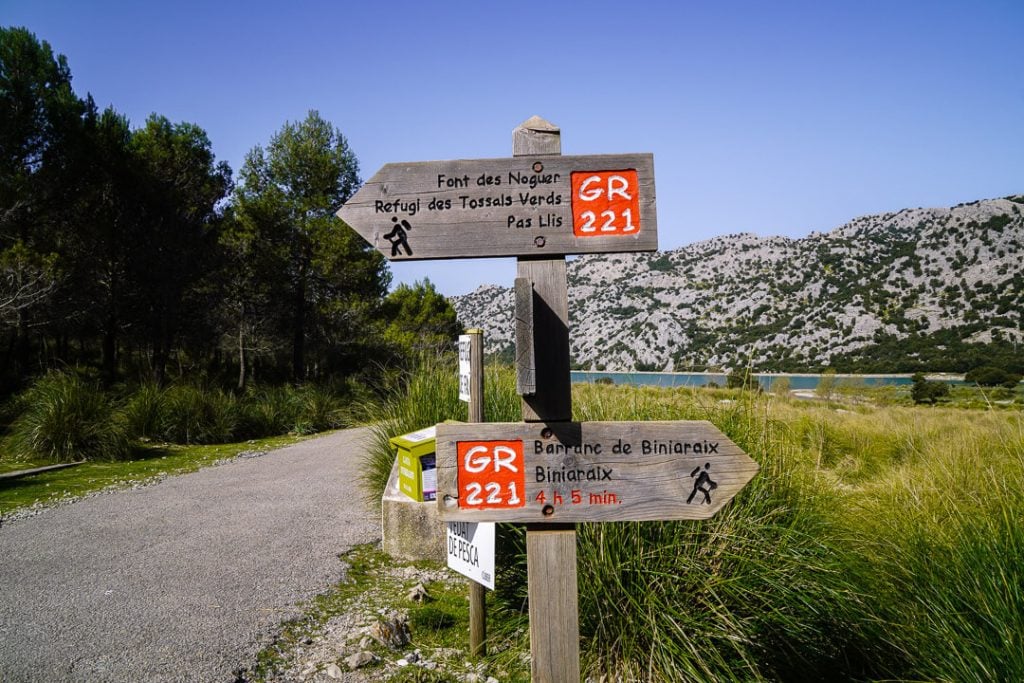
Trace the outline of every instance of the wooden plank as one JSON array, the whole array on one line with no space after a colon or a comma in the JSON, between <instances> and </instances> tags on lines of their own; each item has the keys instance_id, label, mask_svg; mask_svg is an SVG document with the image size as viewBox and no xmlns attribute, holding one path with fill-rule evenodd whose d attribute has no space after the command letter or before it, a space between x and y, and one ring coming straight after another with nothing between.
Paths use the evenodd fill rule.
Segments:
<instances>
[{"instance_id":1,"label":"wooden plank","mask_svg":"<svg viewBox=\"0 0 1024 683\"><path fill-rule=\"evenodd\" d=\"M466 330L470 340L470 399L468 407L468 422L473 423L484 422L484 383L483 360L483 331L477 328Z\"/></svg>"},{"instance_id":2,"label":"wooden plank","mask_svg":"<svg viewBox=\"0 0 1024 683\"><path fill-rule=\"evenodd\" d=\"M534 344L534 331L533 327L534 315L533 301L534 297L532 282L526 278L515 278L514 283L515 337L516 361L516 379L517 393L521 396L536 394L536 360Z\"/></svg>"},{"instance_id":3,"label":"wooden plank","mask_svg":"<svg viewBox=\"0 0 1024 683\"><path fill-rule=\"evenodd\" d=\"M658 249L653 154L559 156L531 151L527 155L500 159L453 160L385 164L336 214L390 260L407 260L517 256L544 257L569 254L652 251ZM619 173L617 182L599 175L584 185L588 177L603 172ZM529 138L533 150L553 136ZM582 216L591 204L595 209L589 219ZM610 197L618 203L606 207L602 202ZM574 193L573 173L578 184Z\"/></svg>"},{"instance_id":4,"label":"wooden plank","mask_svg":"<svg viewBox=\"0 0 1024 683\"><path fill-rule=\"evenodd\" d=\"M560 128L538 116L534 116L513 129L513 154L519 156L542 155L559 155L561 151Z\"/></svg>"},{"instance_id":5,"label":"wooden plank","mask_svg":"<svg viewBox=\"0 0 1024 683\"><path fill-rule=\"evenodd\" d=\"M86 463L85 459L80 461L44 466L36 468L0 473L0 480L11 480L23 477L74 467Z\"/></svg>"},{"instance_id":6,"label":"wooden plank","mask_svg":"<svg viewBox=\"0 0 1024 683\"><path fill-rule=\"evenodd\" d=\"M706 519L714 515L753 478L760 466L708 421L679 421L675 422L609 422L446 424L437 426L438 499L442 518L447 520L521 522L573 522L691 520ZM498 442L507 448L498 454L504 465L488 459ZM473 481L481 486L479 493L469 486ZM521 461L509 454L518 450ZM484 448L470 453L470 446Z\"/></svg>"},{"instance_id":7,"label":"wooden plank","mask_svg":"<svg viewBox=\"0 0 1024 683\"><path fill-rule=\"evenodd\" d=\"M486 587L470 579L468 596L469 610L470 654L475 657L480 657L486 655L486 591Z\"/></svg>"},{"instance_id":8,"label":"wooden plank","mask_svg":"<svg viewBox=\"0 0 1024 683\"><path fill-rule=\"evenodd\" d=\"M526 533L532 680L554 683L579 681L578 592L576 574L576 535L573 525L528 525ZM533 355L534 391L524 396L522 405L523 419L568 420L571 416L571 398L568 370L569 349L568 335L567 288L564 257L540 261L519 261L520 291L529 293L529 339L522 339ZM538 154L561 155L560 129L536 116L518 126L513 135L513 154L519 156ZM564 386L560 368L559 356L564 357L565 371ZM538 339L543 344L539 367L536 351Z\"/></svg>"},{"instance_id":9,"label":"wooden plank","mask_svg":"<svg viewBox=\"0 0 1024 683\"><path fill-rule=\"evenodd\" d=\"M570 352L566 266L564 258L550 260L532 260L520 259L517 263L518 277L532 284L533 333L532 346L534 357L534 392L522 396L523 421L567 421L571 419L571 397Z\"/></svg>"},{"instance_id":10,"label":"wooden plank","mask_svg":"<svg viewBox=\"0 0 1024 683\"><path fill-rule=\"evenodd\" d=\"M466 331L470 338L470 399L468 407L468 423L481 423L485 420L484 407L483 339L483 331L475 328ZM486 622L485 587L474 580L470 580L468 597L469 605L469 619L470 651L473 656L482 656L486 654Z\"/></svg>"},{"instance_id":11,"label":"wooden plank","mask_svg":"<svg viewBox=\"0 0 1024 683\"><path fill-rule=\"evenodd\" d=\"M529 525L527 531L528 585L528 598L530 607L531 679L534 683L564 683L580 681L576 534L573 525Z\"/></svg>"}]
</instances>

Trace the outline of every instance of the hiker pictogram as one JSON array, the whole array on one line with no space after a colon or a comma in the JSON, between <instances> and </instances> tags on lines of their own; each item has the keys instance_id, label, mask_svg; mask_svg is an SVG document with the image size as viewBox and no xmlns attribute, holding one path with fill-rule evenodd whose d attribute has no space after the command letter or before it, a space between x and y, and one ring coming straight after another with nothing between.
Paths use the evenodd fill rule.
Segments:
<instances>
[{"instance_id":1,"label":"hiker pictogram","mask_svg":"<svg viewBox=\"0 0 1024 683\"><path fill-rule=\"evenodd\" d=\"M413 228L405 218L400 223L397 216L392 218L394 225L391 231L382 237L387 240L392 244L391 256L398 256L400 248L404 249L405 253L410 256L413 254L407 240L407 232Z\"/></svg>"},{"instance_id":2,"label":"hiker pictogram","mask_svg":"<svg viewBox=\"0 0 1024 683\"><path fill-rule=\"evenodd\" d=\"M704 499L703 503L711 504L711 499L710 492L717 488L718 484L709 477L708 471L710 467L710 463L705 463L703 470L699 466L690 473L691 478L696 477L692 491L686 501L688 504L692 503L694 498L699 490L703 495Z\"/></svg>"}]
</instances>

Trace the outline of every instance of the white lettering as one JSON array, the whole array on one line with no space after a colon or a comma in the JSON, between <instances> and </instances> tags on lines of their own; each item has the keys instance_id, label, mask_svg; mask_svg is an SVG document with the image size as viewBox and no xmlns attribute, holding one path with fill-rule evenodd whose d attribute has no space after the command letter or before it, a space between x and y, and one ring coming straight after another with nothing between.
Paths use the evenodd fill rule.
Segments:
<instances>
[{"instance_id":1,"label":"white lettering","mask_svg":"<svg viewBox=\"0 0 1024 683\"><path fill-rule=\"evenodd\" d=\"M586 178L580 185L579 194L580 199L586 201L593 201L600 197L603 193L602 189L587 190L588 186L594 182L598 182L602 179L597 175Z\"/></svg>"},{"instance_id":2,"label":"white lettering","mask_svg":"<svg viewBox=\"0 0 1024 683\"><path fill-rule=\"evenodd\" d=\"M488 449L486 446L477 446L470 449L466 452L464 463L464 469L469 472L474 473L479 473L484 471L490 463L491 459L489 455L485 455L473 458L475 455L481 452L487 453Z\"/></svg>"},{"instance_id":3,"label":"white lettering","mask_svg":"<svg viewBox=\"0 0 1024 683\"><path fill-rule=\"evenodd\" d=\"M518 472L517 468L514 464L516 457L516 452L512 449L506 446L497 446L494 450L494 471L497 473L503 468L510 470L512 472ZM505 454L508 457L500 457Z\"/></svg>"},{"instance_id":4,"label":"white lettering","mask_svg":"<svg viewBox=\"0 0 1024 683\"><path fill-rule=\"evenodd\" d=\"M633 198L625 192L629 187L628 180L621 176L613 175L608 178L608 199L611 200L614 196L618 195L627 200ZM616 188L616 180L621 184Z\"/></svg>"}]
</instances>

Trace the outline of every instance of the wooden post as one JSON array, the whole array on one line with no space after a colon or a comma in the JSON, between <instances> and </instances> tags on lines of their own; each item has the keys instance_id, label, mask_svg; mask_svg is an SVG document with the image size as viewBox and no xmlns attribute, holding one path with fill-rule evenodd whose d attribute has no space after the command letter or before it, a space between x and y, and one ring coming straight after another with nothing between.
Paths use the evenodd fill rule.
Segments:
<instances>
[{"instance_id":1,"label":"wooden post","mask_svg":"<svg viewBox=\"0 0 1024 683\"><path fill-rule=\"evenodd\" d=\"M532 281L525 278L516 278L514 282L514 290L515 304L514 311L516 323L515 330L515 340L517 393L521 396L532 395L536 393L536 367L533 329L534 313L533 302L534 294Z\"/></svg>"},{"instance_id":2,"label":"wooden post","mask_svg":"<svg viewBox=\"0 0 1024 683\"><path fill-rule=\"evenodd\" d=\"M467 332L470 338L470 398L468 410L468 423L484 423L484 384L483 361L483 330L470 328ZM485 587L470 579L469 588L469 607L470 651L473 656L482 656L486 654L486 628Z\"/></svg>"},{"instance_id":3,"label":"wooden post","mask_svg":"<svg viewBox=\"0 0 1024 683\"><path fill-rule=\"evenodd\" d=\"M580 681L576 533L573 524L530 524L526 530L532 679L536 683L575 683ZM569 369L569 335L566 266L564 257L535 259L519 257L517 293L533 291L531 302L517 304L517 315L530 313L532 321L517 321L517 330L531 330L531 350L517 349L517 375L521 389L529 390L529 379L533 380L533 391L522 396L523 420L527 422L558 422L571 420L571 387ZM513 156L537 157L540 164L545 156L561 155L560 129L539 117L532 117L513 131ZM522 367L523 362L535 365L531 368Z\"/></svg>"}]
</instances>

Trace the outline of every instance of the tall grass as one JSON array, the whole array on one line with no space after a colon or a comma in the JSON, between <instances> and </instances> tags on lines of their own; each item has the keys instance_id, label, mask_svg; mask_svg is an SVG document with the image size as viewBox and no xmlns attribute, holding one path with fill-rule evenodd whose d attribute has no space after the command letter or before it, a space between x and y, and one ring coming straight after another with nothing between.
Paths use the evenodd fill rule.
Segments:
<instances>
[{"instance_id":1,"label":"tall grass","mask_svg":"<svg viewBox=\"0 0 1024 683\"><path fill-rule=\"evenodd\" d=\"M123 420L115 413L109 400L96 383L79 376L75 371L53 371L42 377L19 398L20 414L14 421L7 447L16 457L50 460L57 463L81 460L115 460L123 458L128 454L129 441Z\"/></svg>"},{"instance_id":2,"label":"tall grass","mask_svg":"<svg viewBox=\"0 0 1024 683\"><path fill-rule=\"evenodd\" d=\"M238 421L238 409L237 400L231 395L219 390L208 390L188 385L175 385L165 391L159 425L161 438L174 443L189 444L201 444L224 443L231 441Z\"/></svg>"},{"instance_id":3,"label":"tall grass","mask_svg":"<svg viewBox=\"0 0 1024 683\"><path fill-rule=\"evenodd\" d=\"M368 504L377 504L389 477L395 455L389 442L390 438L449 420L466 420L468 411L467 404L458 399L458 378L454 371L454 361L445 356L422 358L419 369L400 381L382 403L367 407L372 434L372 442L363 475L362 482ZM507 366L491 364L485 368L484 391L484 412L487 422L517 421L522 418L518 396L508 388L515 385L514 373Z\"/></svg>"},{"instance_id":4,"label":"tall grass","mask_svg":"<svg viewBox=\"0 0 1024 683\"><path fill-rule=\"evenodd\" d=\"M759 474L730 505L709 521L581 525L579 533L580 611L586 669L590 675L644 681L800 680L809 672L830 676L843 667L838 661L853 634L840 628L833 619L838 605L859 600L854 587L842 577L839 557L829 545L825 491L800 467L801 451L787 440L784 426L764 411L770 405L752 392L669 391L650 388L603 388L577 387L574 410L580 418L608 420L709 419L763 466Z\"/></svg>"},{"instance_id":5,"label":"tall grass","mask_svg":"<svg viewBox=\"0 0 1024 683\"><path fill-rule=\"evenodd\" d=\"M887 674L912 678L958 681L1024 680L1024 426L1020 415L974 412L964 414L948 411L923 411L914 422L920 436L911 457L885 469L864 485L853 499L857 507L836 521L849 534L849 547L859 550L848 557L848 569L862 587L870 610L863 617L874 633L874 647L888 647L901 654ZM896 437L904 442L910 435Z\"/></svg>"},{"instance_id":6,"label":"tall grass","mask_svg":"<svg viewBox=\"0 0 1024 683\"><path fill-rule=\"evenodd\" d=\"M118 459L129 455L131 445L140 440L160 441L181 444L215 444L294 433L309 434L342 426L348 421L340 390L310 385L257 388L240 396L216 387L182 384L162 388L147 383L132 390L123 386L108 394L96 383L70 370L49 373L4 408L12 415L11 434L4 442L2 450L18 457L63 462L84 459Z\"/></svg>"},{"instance_id":7,"label":"tall grass","mask_svg":"<svg viewBox=\"0 0 1024 683\"><path fill-rule=\"evenodd\" d=\"M576 420L710 420L762 465L759 475L716 516L704 522L612 523L578 526L580 618L584 671L595 679L634 681L809 680L911 680L966 681L1024 680L1024 421L1018 412L818 404L746 392L585 385L573 387ZM383 413L370 481L377 496L392 462L386 437L466 414L455 398L455 377L450 365L427 368L409 379L407 391L393 396ZM507 609L522 609L526 586L521 534L514 525L500 525L499 594ZM488 401L508 409L487 409L489 421L520 419L511 371L489 368Z\"/></svg>"},{"instance_id":8,"label":"tall grass","mask_svg":"<svg viewBox=\"0 0 1024 683\"><path fill-rule=\"evenodd\" d=\"M161 424L167 409L164 392L155 384L148 383L139 387L137 391L127 399L124 410L127 433L131 438L140 439L149 439L161 436Z\"/></svg>"}]
</instances>

